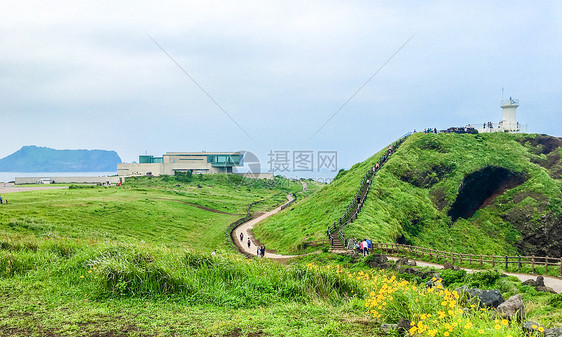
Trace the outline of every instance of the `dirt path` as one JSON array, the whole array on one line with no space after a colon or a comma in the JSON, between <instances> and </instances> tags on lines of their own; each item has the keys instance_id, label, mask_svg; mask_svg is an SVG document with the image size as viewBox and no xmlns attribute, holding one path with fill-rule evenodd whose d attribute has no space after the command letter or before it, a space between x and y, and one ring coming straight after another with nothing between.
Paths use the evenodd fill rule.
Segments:
<instances>
[{"instance_id":1,"label":"dirt path","mask_svg":"<svg viewBox=\"0 0 562 337\"><path fill-rule=\"evenodd\" d=\"M283 207L291 202L294 198L290 193L287 197L288 201L284 204L274 209L248 221L237 227L233 232L233 240L235 240L235 244L246 253L257 257L257 249L259 244L260 244L258 240L254 238L252 230L255 225L265 219L279 212ZM268 258L281 260L296 257L301 255L282 255L268 252L266 244L266 250L265 257ZM306 191L307 185L304 181L300 181L303 187L303 192ZM243 239L240 241L240 235L243 234ZM248 237L250 240L250 244L248 247Z\"/></svg>"},{"instance_id":2,"label":"dirt path","mask_svg":"<svg viewBox=\"0 0 562 337\"><path fill-rule=\"evenodd\" d=\"M16 186L12 183L0 183L0 195L3 194L19 192L33 191L38 190L59 189L65 189L69 187L67 186L27 186L29 187L21 186Z\"/></svg>"},{"instance_id":3,"label":"dirt path","mask_svg":"<svg viewBox=\"0 0 562 337\"><path fill-rule=\"evenodd\" d=\"M257 245L255 245L260 243L254 238L252 231L251 231L256 224L265 219L277 213L282 209L283 205L274 209L248 221L239 226L234 230L233 235L233 240L237 241L237 246L243 249L244 252L251 255L257 256ZM285 259L295 257L299 255L281 255L267 252L267 244L266 249L265 257L273 259ZM288 203L295 198L290 193L287 197L288 201L284 205L288 204ZM250 238L250 247L247 246L248 238ZM243 234L243 238L240 242L240 234Z\"/></svg>"},{"instance_id":4,"label":"dirt path","mask_svg":"<svg viewBox=\"0 0 562 337\"><path fill-rule=\"evenodd\" d=\"M545 276L543 274L545 286L550 287L558 293L562 293L562 279L556 278L557 277ZM517 273L503 272L507 275L516 277L523 282L530 279L535 280L538 275L523 274ZM424 267L431 267L441 269L444 265L409 259L410 261L415 261L417 266ZM469 273L477 272L486 270L471 269L469 268L460 268L465 270ZM387 256L389 260L397 261L400 257L395 257Z\"/></svg>"}]
</instances>

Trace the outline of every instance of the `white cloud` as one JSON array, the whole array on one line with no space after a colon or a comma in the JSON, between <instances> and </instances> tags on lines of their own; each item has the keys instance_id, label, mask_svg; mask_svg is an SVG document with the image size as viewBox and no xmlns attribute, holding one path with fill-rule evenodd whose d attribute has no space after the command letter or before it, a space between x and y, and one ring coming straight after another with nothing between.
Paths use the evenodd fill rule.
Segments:
<instances>
[{"instance_id":1,"label":"white cloud","mask_svg":"<svg viewBox=\"0 0 562 337\"><path fill-rule=\"evenodd\" d=\"M299 146L338 109L405 40L415 33L415 37L315 138L310 146L347 149L352 153L365 153L354 149L357 143L371 143L374 151L410 128L443 127L499 118L498 100L501 87L506 87L506 94L522 98L520 110L537 131L561 135L560 123L552 123L557 113L554 97L562 88L560 76L562 6L555 2L528 4L524 2L408 2L392 3L316 1L298 2L274 1L168 1L151 3L102 1L88 4L62 1L25 1L4 4L0 17L0 123L4 125L28 125L24 130L6 130L4 136L10 142L0 149L0 156L4 156L27 144L115 149L128 161L149 147L158 151L256 147L260 149ZM260 143L254 145L147 37L148 32ZM346 130L351 136L338 134L338 130Z\"/></svg>"}]
</instances>

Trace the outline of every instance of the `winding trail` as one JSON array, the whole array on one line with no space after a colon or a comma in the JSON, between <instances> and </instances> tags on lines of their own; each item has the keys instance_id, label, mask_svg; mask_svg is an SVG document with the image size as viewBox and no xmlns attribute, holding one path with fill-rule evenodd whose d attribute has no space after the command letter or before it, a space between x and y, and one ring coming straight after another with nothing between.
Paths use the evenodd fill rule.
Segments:
<instances>
[{"instance_id":1,"label":"winding trail","mask_svg":"<svg viewBox=\"0 0 562 337\"><path fill-rule=\"evenodd\" d=\"M294 198L290 193L287 197L288 201L282 205L274 209L248 221L235 228L232 235L232 238L236 246L243 252L250 255L257 256L257 248L260 243L254 236L252 232L253 227L258 223L282 210L284 206L288 205ZM276 259L281 260L296 257L302 255L282 255L268 252L266 244L266 252L264 257L272 259ZM303 181L301 181L303 188L303 193L307 188L307 184ZM243 238L241 242L240 238L240 234L243 234ZM248 238L250 238L250 245L248 248Z\"/></svg>"},{"instance_id":2,"label":"winding trail","mask_svg":"<svg viewBox=\"0 0 562 337\"><path fill-rule=\"evenodd\" d=\"M274 209L248 221L242 224L236 228L233 232L233 239L237 247L247 254L257 256L257 250L259 242L254 238L252 231L251 231L256 224L269 217L281 211L282 207L287 204L291 202L294 198L290 193L287 197L288 201L284 204ZM299 255L281 255L267 252L267 245L266 250L265 257L273 259L285 259L295 257ZM250 248L247 244L248 238L250 238ZM243 234L243 239L244 240L240 241L240 234Z\"/></svg>"},{"instance_id":3,"label":"winding trail","mask_svg":"<svg viewBox=\"0 0 562 337\"><path fill-rule=\"evenodd\" d=\"M544 282L545 286L549 287L558 293L562 293L562 279L557 278L555 277L542 275L544 278ZM503 274L516 277L522 282L529 280L535 280L538 275L525 274L517 273L503 272ZM423 261L408 259L411 261L415 261L417 266L422 267L432 267L438 269L440 269L444 266L440 264L431 263ZM484 270L465 268L460 267L470 273L484 271ZM400 257L387 256L388 259L394 261L400 259Z\"/></svg>"}]
</instances>

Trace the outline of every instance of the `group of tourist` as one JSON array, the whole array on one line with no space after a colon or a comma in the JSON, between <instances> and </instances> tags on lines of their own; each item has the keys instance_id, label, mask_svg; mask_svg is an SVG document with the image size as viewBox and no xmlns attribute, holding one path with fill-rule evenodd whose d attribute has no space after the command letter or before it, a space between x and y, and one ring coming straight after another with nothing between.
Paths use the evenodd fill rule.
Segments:
<instances>
[{"instance_id":1,"label":"group of tourist","mask_svg":"<svg viewBox=\"0 0 562 337\"><path fill-rule=\"evenodd\" d=\"M368 256L369 252L372 247L372 241L369 239L367 239L366 238L362 240L354 239L349 240L348 245L348 249L357 251L364 256Z\"/></svg>"},{"instance_id":2,"label":"group of tourist","mask_svg":"<svg viewBox=\"0 0 562 337\"><path fill-rule=\"evenodd\" d=\"M262 244L261 246L257 246L257 250L256 255L259 257L263 257L265 256L265 252L266 250L265 245ZM251 246L251 240L248 236L247 241L247 246L249 250ZM243 232L241 232L239 238L240 236L240 241L242 244L244 237L244 236Z\"/></svg>"},{"instance_id":3,"label":"group of tourist","mask_svg":"<svg viewBox=\"0 0 562 337\"><path fill-rule=\"evenodd\" d=\"M263 257L265 256L265 252L266 250L265 245L261 245L261 247L257 247L257 256L259 257Z\"/></svg>"},{"instance_id":4,"label":"group of tourist","mask_svg":"<svg viewBox=\"0 0 562 337\"><path fill-rule=\"evenodd\" d=\"M438 132L439 131L435 128L427 128L426 130L425 128L423 132L426 133L433 133L437 134Z\"/></svg>"}]
</instances>

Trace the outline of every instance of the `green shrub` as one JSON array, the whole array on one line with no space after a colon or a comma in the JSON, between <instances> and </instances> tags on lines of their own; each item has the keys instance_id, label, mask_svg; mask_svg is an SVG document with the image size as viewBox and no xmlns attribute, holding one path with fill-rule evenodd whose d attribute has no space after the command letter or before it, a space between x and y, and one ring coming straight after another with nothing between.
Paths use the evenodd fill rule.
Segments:
<instances>
[{"instance_id":1,"label":"green shrub","mask_svg":"<svg viewBox=\"0 0 562 337\"><path fill-rule=\"evenodd\" d=\"M555 308L562 308L562 293L561 293L553 295L548 301L548 304Z\"/></svg>"},{"instance_id":2,"label":"green shrub","mask_svg":"<svg viewBox=\"0 0 562 337\"><path fill-rule=\"evenodd\" d=\"M96 185L85 184L81 185L80 185L73 184L68 187L70 189L89 189L96 188Z\"/></svg>"},{"instance_id":3,"label":"green shrub","mask_svg":"<svg viewBox=\"0 0 562 337\"><path fill-rule=\"evenodd\" d=\"M501 273L495 270L486 270L488 271L477 272L466 275L465 279L469 287L480 288L489 288L493 286L501 277Z\"/></svg>"},{"instance_id":4,"label":"green shrub","mask_svg":"<svg viewBox=\"0 0 562 337\"><path fill-rule=\"evenodd\" d=\"M446 269L441 271L440 270L439 274L442 279L442 281L443 285L447 286L464 282L465 277L467 273L464 269L456 270L450 269Z\"/></svg>"},{"instance_id":5,"label":"green shrub","mask_svg":"<svg viewBox=\"0 0 562 337\"><path fill-rule=\"evenodd\" d=\"M179 171L175 171L175 177L176 181L186 183L191 181L192 179L192 172L190 171L183 172Z\"/></svg>"}]
</instances>

